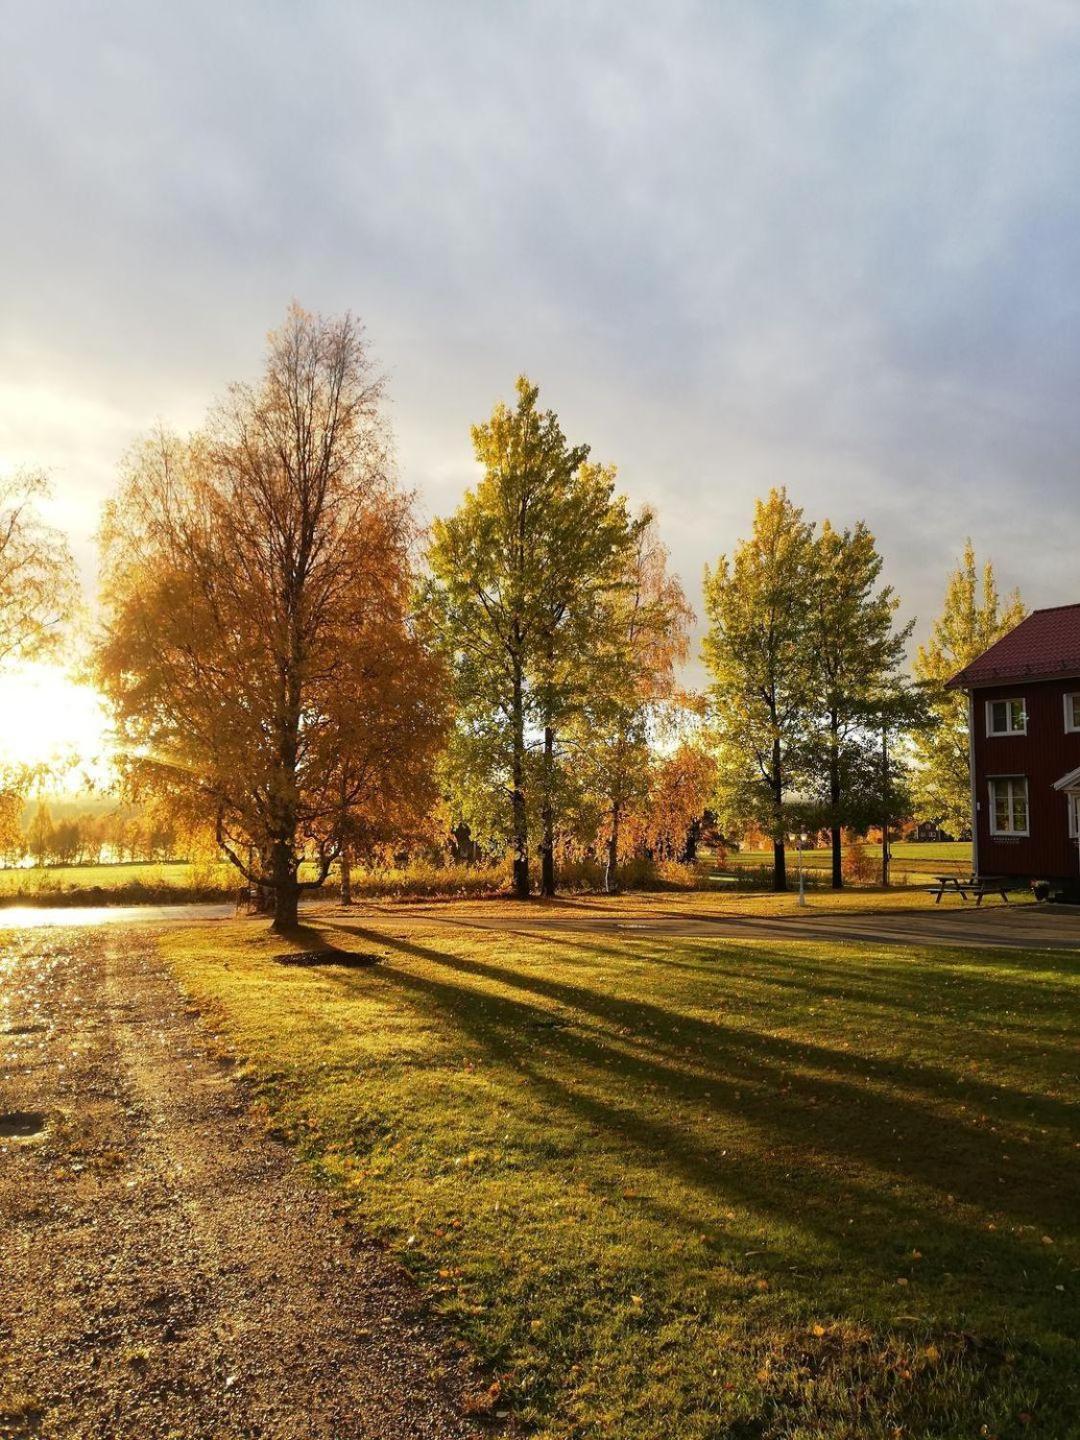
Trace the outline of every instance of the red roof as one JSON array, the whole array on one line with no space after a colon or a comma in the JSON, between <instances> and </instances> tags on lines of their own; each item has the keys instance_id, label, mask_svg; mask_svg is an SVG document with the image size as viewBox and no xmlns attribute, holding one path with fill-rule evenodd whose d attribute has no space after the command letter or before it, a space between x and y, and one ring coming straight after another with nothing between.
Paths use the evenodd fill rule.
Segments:
<instances>
[{"instance_id":1,"label":"red roof","mask_svg":"<svg viewBox=\"0 0 1080 1440\"><path fill-rule=\"evenodd\" d=\"M1067 675L1080 676L1080 603L1035 611L974 661L949 680L948 688L972 688L1021 679L1044 679Z\"/></svg>"}]
</instances>

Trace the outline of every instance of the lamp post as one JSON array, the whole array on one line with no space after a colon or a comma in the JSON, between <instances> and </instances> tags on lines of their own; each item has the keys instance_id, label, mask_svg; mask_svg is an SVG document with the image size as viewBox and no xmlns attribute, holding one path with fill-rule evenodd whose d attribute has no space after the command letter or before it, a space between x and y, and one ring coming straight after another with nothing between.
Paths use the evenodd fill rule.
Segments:
<instances>
[{"instance_id":1,"label":"lamp post","mask_svg":"<svg viewBox=\"0 0 1080 1440\"><path fill-rule=\"evenodd\" d=\"M806 904L804 879L803 848L809 836L804 830L791 836L797 845L798 867L798 877L799 883L797 904L803 908Z\"/></svg>"}]
</instances>

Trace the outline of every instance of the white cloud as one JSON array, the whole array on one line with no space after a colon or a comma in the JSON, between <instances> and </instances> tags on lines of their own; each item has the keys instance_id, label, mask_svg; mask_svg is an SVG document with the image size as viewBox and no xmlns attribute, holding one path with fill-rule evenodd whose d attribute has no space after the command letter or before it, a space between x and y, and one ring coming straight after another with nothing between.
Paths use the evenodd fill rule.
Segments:
<instances>
[{"instance_id":1,"label":"white cloud","mask_svg":"<svg viewBox=\"0 0 1080 1440\"><path fill-rule=\"evenodd\" d=\"M869 4L404 4L267 4L70 4L10 9L0 70L1 182L8 218L0 231L0 266L8 282L0 325L0 454L53 467L82 557L120 454L158 415L183 428L231 378L257 369L263 336L293 296L317 308L359 310L390 377L403 472L430 514L449 507L474 473L467 428L528 369L571 432L617 463L633 496L656 502L675 558L696 601L702 565L745 530L755 493L784 482L811 512L872 523L909 612L936 609L946 570L968 532L1035 604L1075 599L1080 364L1080 14L1072 4L877 0Z\"/></svg>"}]
</instances>

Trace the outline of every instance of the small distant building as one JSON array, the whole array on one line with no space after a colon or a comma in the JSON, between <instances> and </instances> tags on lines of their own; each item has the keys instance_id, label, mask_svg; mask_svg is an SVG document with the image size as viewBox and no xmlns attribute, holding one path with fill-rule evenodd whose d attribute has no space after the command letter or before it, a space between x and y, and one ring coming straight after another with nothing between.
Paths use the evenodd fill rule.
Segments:
<instances>
[{"instance_id":1,"label":"small distant building","mask_svg":"<svg viewBox=\"0 0 1080 1440\"><path fill-rule=\"evenodd\" d=\"M972 825L975 871L979 875L1050 881L1053 887L1080 890L1080 604L1037 610L947 683L968 692L972 783Z\"/></svg>"}]
</instances>

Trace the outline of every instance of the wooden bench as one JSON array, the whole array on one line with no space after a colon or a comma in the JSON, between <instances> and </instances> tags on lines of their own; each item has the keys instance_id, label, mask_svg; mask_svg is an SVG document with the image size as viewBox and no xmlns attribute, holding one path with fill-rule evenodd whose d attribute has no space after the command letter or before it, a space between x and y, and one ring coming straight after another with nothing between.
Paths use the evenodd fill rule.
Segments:
<instances>
[{"instance_id":1,"label":"wooden bench","mask_svg":"<svg viewBox=\"0 0 1080 1440\"><path fill-rule=\"evenodd\" d=\"M935 904L939 904L943 894L958 894L965 904L969 897L974 897L976 906L980 906L984 897L989 894L999 894L1004 903L1008 904L1007 882L984 877L948 875L935 876L936 884L927 890L935 897Z\"/></svg>"}]
</instances>

